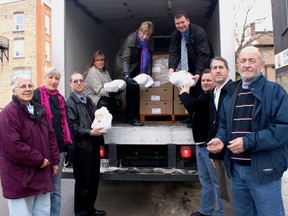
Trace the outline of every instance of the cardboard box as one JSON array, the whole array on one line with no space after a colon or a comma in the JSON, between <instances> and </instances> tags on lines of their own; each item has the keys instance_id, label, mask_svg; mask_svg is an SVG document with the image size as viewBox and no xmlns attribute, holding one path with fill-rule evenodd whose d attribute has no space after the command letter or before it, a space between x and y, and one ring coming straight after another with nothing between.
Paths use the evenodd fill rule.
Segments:
<instances>
[{"instance_id":1,"label":"cardboard box","mask_svg":"<svg viewBox=\"0 0 288 216\"><path fill-rule=\"evenodd\" d=\"M156 88L160 87L161 88L165 88L171 86L169 85L173 85L167 80L166 82L159 80L157 80L153 79L154 83L153 87Z\"/></svg>"},{"instance_id":2,"label":"cardboard box","mask_svg":"<svg viewBox=\"0 0 288 216\"><path fill-rule=\"evenodd\" d=\"M180 100L179 96L178 96L180 92L178 87L177 86L173 86L173 97L174 101L176 101L180 102Z\"/></svg>"},{"instance_id":3,"label":"cardboard box","mask_svg":"<svg viewBox=\"0 0 288 216\"><path fill-rule=\"evenodd\" d=\"M141 115L150 114L160 115L161 114L167 114L171 115L173 112L173 108L172 101L161 101L157 102L145 101L141 101L140 104L140 113Z\"/></svg>"},{"instance_id":4,"label":"cardboard box","mask_svg":"<svg viewBox=\"0 0 288 216\"><path fill-rule=\"evenodd\" d=\"M173 101L173 113L176 114L183 115L181 114L185 115L183 114L188 114L188 113L181 101Z\"/></svg>"},{"instance_id":5,"label":"cardboard box","mask_svg":"<svg viewBox=\"0 0 288 216\"><path fill-rule=\"evenodd\" d=\"M164 54L160 55L160 54L158 55L153 55L152 58L152 74L151 76L154 82L154 87L166 87L171 84L168 79L169 67L169 56L168 54ZM179 70L179 66L176 70L177 71Z\"/></svg>"},{"instance_id":6,"label":"cardboard box","mask_svg":"<svg viewBox=\"0 0 288 216\"><path fill-rule=\"evenodd\" d=\"M158 87L160 88L155 88L153 87L148 89L142 90L140 92L140 101L172 101L173 99L173 86L171 85L167 86L169 87L164 88Z\"/></svg>"},{"instance_id":7,"label":"cardboard box","mask_svg":"<svg viewBox=\"0 0 288 216\"><path fill-rule=\"evenodd\" d=\"M155 87L166 87L165 84L169 83L168 79L168 74L169 70L168 66L169 56L168 54L164 55L153 55L152 58L152 73L151 77L152 77L155 83Z\"/></svg>"}]
</instances>

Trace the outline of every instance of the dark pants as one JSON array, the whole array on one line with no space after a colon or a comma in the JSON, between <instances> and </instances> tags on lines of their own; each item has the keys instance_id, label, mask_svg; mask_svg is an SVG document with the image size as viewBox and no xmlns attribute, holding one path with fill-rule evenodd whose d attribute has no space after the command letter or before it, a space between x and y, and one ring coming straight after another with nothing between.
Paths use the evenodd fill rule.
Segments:
<instances>
[{"instance_id":1,"label":"dark pants","mask_svg":"<svg viewBox=\"0 0 288 216\"><path fill-rule=\"evenodd\" d=\"M126 92L126 116L128 121L135 119L139 120L139 113L140 107L139 102L140 104L140 90L139 86L135 85L128 85L127 83Z\"/></svg>"},{"instance_id":2,"label":"dark pants","mask_svg":"<svg viewBox=\"0 0 288 216\"><path fill-rule=\"evenodd\" d=\"M118 110L120 109L122 105L121 106L121 101L116 99L115 97L111 97L101 96L97 104L97 109L99 109L103 106L107 108L110 113L113 114Z\"/></svg>"},{"instance_id":3,"label":"dark pants","mask_svg":"<svg viewBox=\"0 0 288 216\"><path fill-rule=\"evenodd\" d=\"M100 156L99 154L100 150L100 146L97 142L92 145L92 154L87 154L81 153L79 150L75 149L74 162L73 168L75 181L75 187L74 208L75 216L89 215L94 213L95 211L94 205L96 201L98 191L100 171Z\"/></svg>"}]
</instances>

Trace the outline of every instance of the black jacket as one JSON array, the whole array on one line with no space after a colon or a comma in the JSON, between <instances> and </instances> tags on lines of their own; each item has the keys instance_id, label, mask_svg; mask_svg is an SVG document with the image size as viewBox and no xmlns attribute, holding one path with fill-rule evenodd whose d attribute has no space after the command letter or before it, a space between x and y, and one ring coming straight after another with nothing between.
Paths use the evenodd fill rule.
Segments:
<instances>
[{"instance_id":1,"label":"black jacket","mask_svg":"<svg viewBox=\"0 0 288 216\"><path fill-rule=\"evenodd\" d=\"M202 142L207 140L207 137L209 129L209 102L211 95L210 93L202 94L199 98L195 98L191 97L192 96L185 92L181 94L180 93L179 97L189 114L193 116L192 119L192 124L194 141L197 142Z\"/></svg>"},{"instance_id":2,"label":"black jacket","mask_svg":"<svg viewBox=\"0 0 288 216\"><path fill-rule=\"evenodd\" d=\"M214 138L217 133L219 125L219 114L223 100L227 94L228 93L227 88L227 84L231 83L233 81L231 80L230 80L222 87L218 103L218 107L217 111L215 106L214 99L214 88L211 92L211 96L209 105L210 119L210 128L209 130L207 142ZM225 146L222 150L222 151L216 154L209 153L209 157L212 159L223 160L224 158L225 152L227 147Z\"/></svg>"},{"instance_id":3,"label":"black jacket","mask_svg":"<svg viewBox=\"0 0 288 216\"><path fill-rule=\"evenodd\" d=\"M100 144L104 144L104 141L103 136L90 136L91 126L94 119L91 119L89 114L86 108L85 109L85 104L82 103L73 92L71 92L69 97L66 99L66 103L68 108L68 114L70 122L70 127L71 133L74 139L74 148L76 151L80 151L82 153L92 153L92 146L93 144L97 144L99 145L95 145L100 148ZM89 97L87 97L87 104L88 106L93 112L94 113L96 109L95 105Z\"/></svg>"},{"instance_id":4,"label":"black jacket","mask_svg":"<svg viewBox=\"0 0 288 216\"><path fill-rule=\"evenodd\" d=\"M197 25L190 23L189 28L189 38L187 42L188 60L189 68L189 72L194 75L197 74L201 75L204 70L209 68L210 60L210 53L209 42L206 33L203 28ZM182 36L180 31L176 29L172 34L171 37L169 51L169 68L176 70L181 58L181 40Z\"/></svg>"},{"instance_id":5,"label":"black jacket","mask_svg":"<svg viewBox=\"0 0 288 216\"><path fill-rule=\"evenodd\" d=\"M131 77L134 77L138 75L140 70L141 60L141 54L142 50L137 40L137 38L138 30L128 35L122 47L118 52L116 57L116 61L115 65L117 73L117 78L119 78L123 77L122 73L126 72L129 72ZM148 49L152 56L152 53L154 49L154 40L152 36L151 35L150 41L148 47ZM152 71L152 57L151 58L150 65L147 72L148 75L151 75Z\"/></svg>"},{"instance_id":6,"label":"black jacket","mask_svg":"<svg viewBox=\"0 0 288 216\"><path fill-rule=\"evenodd\" d=\"M52 96L54 95L50 96L49 103L52 114L53 115L52 124L57 141L58 148L60 152L60 153L64 151L64 143L63 134L61 126L61 122L62 116L60 107L59 102L57 96ZM38 88L34 90L33 98L37 103L41 104L41 96L40 89ZM67 112L67 106L66 108L66 111L67 121L69 125L68 113ZM64 97L63 100L65 101Z\"/></svg>"}]
</instances>

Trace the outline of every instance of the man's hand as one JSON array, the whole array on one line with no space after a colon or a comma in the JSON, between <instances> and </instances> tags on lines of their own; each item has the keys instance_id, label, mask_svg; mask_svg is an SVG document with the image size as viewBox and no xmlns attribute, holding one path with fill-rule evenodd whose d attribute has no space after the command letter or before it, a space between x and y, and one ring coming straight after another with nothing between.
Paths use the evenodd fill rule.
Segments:
<instances>
[{"instance_id":1,"label":"man's hand","mask_svg":"<svg viewBox=\"0 0 288 216\"><path fill-rule=\"evenodd\" d=\"M102 128L95 128L91 130L90 133L91 136L100 136L108 132Z\"/></svg>"},{"instance_id":2,"label":"man's hand","mask_svg":"<svg viewBox=\"0 0 288 216\"><path fill-rule=\"evenodd\" d=\"M241 137L239 137L229 142L229 145L226 147L232 152L235 154L239 154L245 151L243 144L243 138Z\"/></svg>"},{"instance_id":3,"label":"man's hand","mask_svg":"<svg viewBox=\"0 0 288 216\"><path fill-rule=\"evenodd\" d=\"M180 93L178 94L182 94L183 92L187 92L189 95L190 90L190 86L189 83L185 83L184 85L179 87L179 89Z\"/></svg>"},{"instance_id":4,"label":"man's hand","mask_svg":"<svg viewBox=\"0 0 288 216\"><path fill-rule=\"evenodd\" d=\"M195 86L200 78L200 75L199 74L193 75L191 73L191 76L194 81L194 85L192 86Z\"/></svg>"},{"instance_id":5,"label":"man's hand","mask_svg":"<svg viewBox=\"0 0 288 216\"><path fill-rule=\"evenodd\" d=\"M215 154L220 152L224 147L224 145L222 141L218 138L215 138L211 140L207 143L207 150L212 153Z\"/></svg>"},{"instance_id":6,"label":"man's hand","mask_svg":"<svg viewBox=\"0 0 288 216\"><path fill-rule=\"evenodd\" d=\"M173 68L170 68L168 72L167 80L169 81L171 74L175 72Z\"/></svg>"},{"instance_id":7,"label":"man's hand","mask_svg":"<svg viewBox=\"0 0 288 216\"><path fill-rule=\"evenodd\" d=\"M47 158L44 158L44 160L40 168L44 168L48 166L49 166L50 162L49 161Z\"/></svg>"}]
</instances>

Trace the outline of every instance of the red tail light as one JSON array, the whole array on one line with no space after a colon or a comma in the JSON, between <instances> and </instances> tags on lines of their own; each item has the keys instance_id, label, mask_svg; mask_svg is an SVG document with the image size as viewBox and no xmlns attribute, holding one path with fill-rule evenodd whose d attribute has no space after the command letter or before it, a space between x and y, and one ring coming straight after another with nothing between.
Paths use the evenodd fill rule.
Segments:
<instances>
[{"instance_id":1,"label":"red tail light","mask_svg":"<svg viewBox=\"0 0 288 216\"><path fill-rule=\"evenodd\" d=\"M181 158L185 158L183 159L187 158L190 158L192 155L192 147L190 146L181 146L180 149L180 154Z\"/></svg>"},{"instance_id":2,"label":"red tail light","mask_svg":"<svg viewBox=\"0 0 288 216\"><path fill-rule=\"evenodd\" d=\"M105 150L104 146L100 146L100 158L104 158L105 154Z\"/></svg>"}]
</instances>

